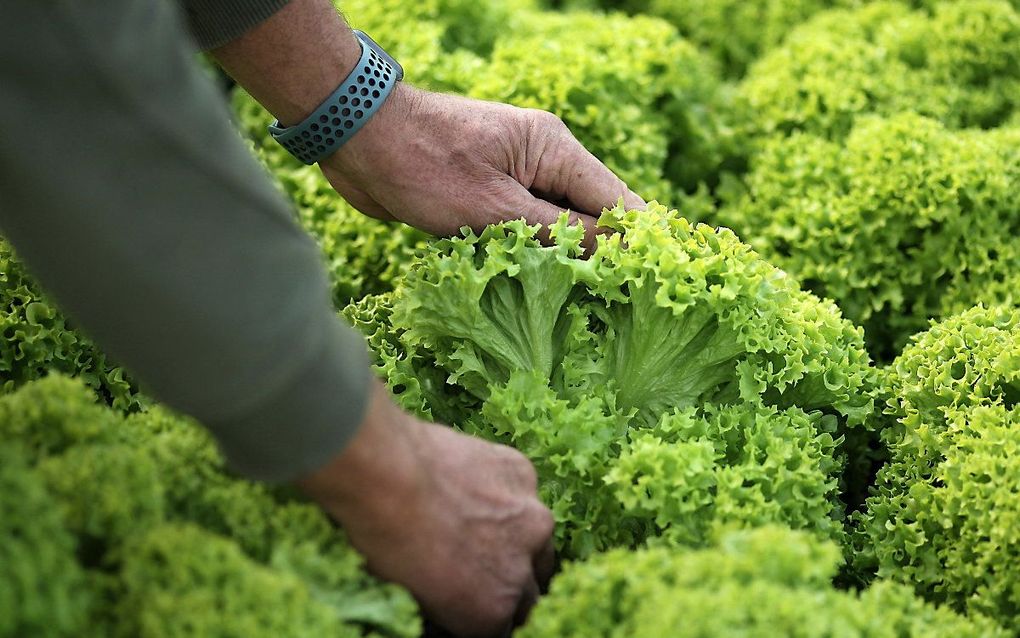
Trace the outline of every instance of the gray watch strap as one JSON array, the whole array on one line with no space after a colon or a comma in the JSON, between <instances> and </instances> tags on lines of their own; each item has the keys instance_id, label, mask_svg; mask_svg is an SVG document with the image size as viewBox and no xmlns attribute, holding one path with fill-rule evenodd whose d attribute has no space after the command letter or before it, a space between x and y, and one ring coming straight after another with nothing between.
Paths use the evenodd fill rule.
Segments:
<instances>
[{"instance_id":1,"label":"gray watch strap","mask_svg":"<svg viewBox=\"0 0 1020 638\"><path fill-rule=\"evenodd\" d=\"M333 93L302 122L290 127L281 127L278 121L269 126L270 135L293 155L305 164L311 165L334 153L356 133L378 110L403 76L403 68L364 32L354 30L361 45L362 53L358 63L350 74Z\"/></svg>"}]
</instances>

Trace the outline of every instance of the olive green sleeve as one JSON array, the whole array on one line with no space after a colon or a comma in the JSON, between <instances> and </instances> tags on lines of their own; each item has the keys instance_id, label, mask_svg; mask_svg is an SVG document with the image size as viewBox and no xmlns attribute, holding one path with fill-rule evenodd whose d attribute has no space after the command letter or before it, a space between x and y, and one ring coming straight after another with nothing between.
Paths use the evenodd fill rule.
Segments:
<instances>
[{"instance_id":1,"label":"olive green sleeve","mask_svg":"<svg viewBox=\"0 0 1020 638\"><path fill-rule=\"evenodd\" d=\"M251 477L285 481L315 468L342 449L355 430L365 406L369 373L364 342L339 321L330 303L328 284L315 243L296 225L293 213L231 127L223 98L195 66L191 46L176 6L163 0L110 0L97 4L66 0L11 0L0 12L0 116L4 132L0 151L0 227L32 271L65 310L110 355L128 367L152 394L200 420L213 432L233 466Z\"/></svg>"},{"instance_id":2,"label":"olive green sleeve","mask_svg":"<svg viewBox=\"0 0 1020 638\"><path fill-rule=\"evenodd\" d=\"M239 36L252 27L265 20L287 4L290 0L180 0L188 21L192 35L200 48L206 50L220 46Z\"/></svg>"}]
</instances>

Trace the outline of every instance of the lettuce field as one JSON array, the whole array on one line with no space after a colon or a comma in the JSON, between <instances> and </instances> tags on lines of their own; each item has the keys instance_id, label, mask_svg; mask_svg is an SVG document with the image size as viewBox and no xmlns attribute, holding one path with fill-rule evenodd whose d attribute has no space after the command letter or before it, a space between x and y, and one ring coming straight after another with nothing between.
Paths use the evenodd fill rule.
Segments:
<instances>
[{"instance_id":1,"label":"lettuce field","mask_svg":"<svg viewBox=\"0 0 1020 638\"><path fill-rule=\"evenodd\" d=\"M338 314L367 337L379 375L402 406L419 415L521 450L537 467L540 497L554 512L560 571L518 635L523 638L1020 636L1020 2L1016 0L917 0L912 3L838 0L344 0L339 8L404 64L408 81L425 88L549 110L650 204L646 211L605 210L597 249L582 256L581 231L560 219L545 246L521 219L444 240L363 216L338 197L316 168L299 164L265 132L271 117L239 88L229 96L240 132L321 248ZM286 487L255 484L232 475L204 429L154 402L62 314L0 238L0 636L241 637L319 636L413 638L425 631L414 600L399 587L376 580L326 516Z\"/></svg>"}]
</instances>

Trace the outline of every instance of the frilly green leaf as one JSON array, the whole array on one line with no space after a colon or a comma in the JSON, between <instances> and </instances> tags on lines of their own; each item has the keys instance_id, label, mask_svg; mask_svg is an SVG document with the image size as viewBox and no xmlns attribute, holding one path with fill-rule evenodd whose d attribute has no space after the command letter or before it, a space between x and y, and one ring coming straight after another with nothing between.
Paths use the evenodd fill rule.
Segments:
<instances>
[{"instance_id":1,"label":"frilly green leaf","mask_svg":"<svg viewBox=\"0 0 1020 638\"><path fill-rule=\"evenodd\" d=\"M598 224L614 232L599 235L591 256L581 257L582 228L571 226L565 213L552 228L550 245L539 244L536 227L517 219L433 244L389 295L365 300L345 311L367 335L378 357L379 369L402 403L473 433L518 447L537 464L542 495L557 516L559 545L567 555L580 556L615 545L632 546L658 536L672 543L699 544L719 525L785 522L833 538L841 537L842 506L835 491L844 465L843 433L862 424L872 411L874 375L859 332L830 304L800 290L792 279L766 262L728 230L696 225L653 201L644 212L617 207L603 212ZM716 424L712 435L665 436L655 428L679 418ZM686 475L684 451L710 450L700 471ZM753 451L761 445L788 467L779 473ZM744 440L733 432L746 426L761 438ZM662 470L663 462L680 474Z\"/></svg>"}]
</instances>

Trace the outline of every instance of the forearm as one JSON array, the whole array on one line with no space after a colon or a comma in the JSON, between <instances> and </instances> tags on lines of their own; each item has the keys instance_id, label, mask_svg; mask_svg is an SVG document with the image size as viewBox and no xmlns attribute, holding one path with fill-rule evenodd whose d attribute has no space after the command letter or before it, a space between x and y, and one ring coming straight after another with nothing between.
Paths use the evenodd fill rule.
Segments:
<instances>
[{"instance_id":1,"label":"forearm","mask_svg":"<svg viewBox=\"0 0 1020 638\"><path fill-rule=\"evenodd\" d=\"M383 220L399 220L436 235L453 235L466 225L477 230L489 223L522 216L530 222L548 225L557 219L565 202L573 209L572 220L584 222L588 247L594 242L597 215L622 197L630 208L643 208L644 202L574 139L562 122L550 114L422 91L399 81L377 111L333 153L318 159L319 166L333 187L358 210ZM239 38L211 51L223 67L286 127L302 122L344 82L361 55L360 44L329 0L296 0Z\"/></svg>"},{"instance_id":2,"label":"forearm","mask_svg":"<svg viewBox=\"0 0 1020 638\"><path fill-rule=\"evenodd\" d=\"M16 3L0 26L0 120L22 124L8 127L0 153L3 193L0 202L0 226L33 271L69 314L113 356L125 364L158 396L209 425L237 467L260 478L287 479L314 469L336 454L353 433L362 413L368 372L361 341L339 323L329 303L328 287L315 245L295 224L289 209L232 130L221 97L193 66L190 51L170 6L158 0L112 0L100 11L73 3Z\"/></svg>"},{"instance_id":3,"label":"forearm","mask_svg":"<svg viewBox=\"0 0 1020 638\"><path fill-rule=\"evenodd\" d=\"M277 12L291 0L178 0L185 13L191 33L199 47L204 50L212 49L232 40Z\"/></svg>"},{"instance_id":4,"label":"forearm","mask_svg":"<svg viewBox=\"0 0 1020 638\"><path fill-rule=\"evenodd\" d=\"M300 122L340 85L357 63L361 53L361 47L354 34L329 0L292 0L287 6L239 37L210 52L224 69L260 103L286 126Z\"/></svg>"}]
</instances>

